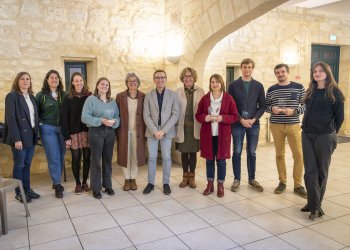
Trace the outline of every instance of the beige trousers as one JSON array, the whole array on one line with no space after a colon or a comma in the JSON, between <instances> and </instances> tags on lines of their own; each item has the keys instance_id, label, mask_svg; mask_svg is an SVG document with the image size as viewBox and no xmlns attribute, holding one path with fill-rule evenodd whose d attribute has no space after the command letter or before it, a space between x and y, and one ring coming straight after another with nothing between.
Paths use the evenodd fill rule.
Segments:
<instances>
[{"instance_id":1,"label":"beige trousers","mask_svg":"<svg viewBox=\"0 0 350 250\"><path fill-rule=\"evenodd\" d=\"M304 167L302 151L301 133L301 129L299 124L282 124L270 123L270 127L273 137L276 155L276 163L279 176L279 181L286 184L287 180L287 174L285 156L285 139L287 138L292 154L294 162L293 169L294 188L302 185L303 169Z\"/></svg>"},{"instance_id":2,"label":"beige trousers","mask_svg":"<svg viewBox=\"0 0 350 250\"><path fill-rule=\"evenodd\" d=\"M128 154L127 167L122 167L123 174L125 179L129 180L130 179L136 179L137 174L138 170L137 161L137 154L136 147L137 149L136 131L129 131L128 142L128 146L127 144L128 150Z\"/></svg>"}]
</instances>

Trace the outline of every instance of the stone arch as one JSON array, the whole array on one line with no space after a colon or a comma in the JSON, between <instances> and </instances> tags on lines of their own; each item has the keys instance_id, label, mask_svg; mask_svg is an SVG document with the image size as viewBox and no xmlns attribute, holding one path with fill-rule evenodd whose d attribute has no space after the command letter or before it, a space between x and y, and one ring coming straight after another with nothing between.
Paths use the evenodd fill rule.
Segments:
<instances>
[{"instance_id":1,"label":"stone arch","mask_svg":"<svg viewBox=\"0 0 350 250\"><path fill-rule=\"evenodd\" d=\"M221 40L228 35L242 27L251 21L255 19L282 4L288 1L288 0L236 0L218 0L213 2L211 6L205 10L202 14L192 26L191 30L187 34L184 41L184 53L179 63L179 69L189 65L195 68L198 72L199 77L198 82L201 83L203 79L205 63L212 48Z\"/></svg>"}]
</instances>

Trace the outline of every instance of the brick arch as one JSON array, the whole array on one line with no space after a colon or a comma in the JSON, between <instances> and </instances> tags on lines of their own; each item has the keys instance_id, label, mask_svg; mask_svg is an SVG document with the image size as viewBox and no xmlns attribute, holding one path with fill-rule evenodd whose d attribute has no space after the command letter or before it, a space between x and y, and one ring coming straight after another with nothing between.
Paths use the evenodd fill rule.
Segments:
<instances>
[{"instance_id":1,"label":"brick arch","mask_svg":"<svg viewBox=\"0 0 350 250\"><path fill-rule=\"evenodd\" d=\"M184 54L180 60L178 69L180 70L184 67L190 65L198 71L199 78L197 83L202 83L205 64L211 50L218 42L227 36L245 25L255 19L289 0L231 0L218 0L213 2L210 8L204 11L200 18L192 25L192 29L187 34L184 41Z\"/></svg>"}]
</instances>

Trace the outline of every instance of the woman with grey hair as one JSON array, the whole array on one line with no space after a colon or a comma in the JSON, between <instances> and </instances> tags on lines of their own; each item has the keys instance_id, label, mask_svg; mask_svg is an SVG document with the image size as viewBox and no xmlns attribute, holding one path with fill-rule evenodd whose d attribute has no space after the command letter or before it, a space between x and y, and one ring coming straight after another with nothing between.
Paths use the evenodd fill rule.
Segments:
<instances>
[{"instance_id":1,"label":"woman with grey hair","mask_svg":"<svg viewBox=\"0 0 350 250\"><path fill-rule=\"evenodd\" d=\"M120 110L120 115L121 123L117 130L117 163L124 168L122 168L125 181L123 188L124 191L135 190L137 189L136 178L138 170L138 167L145 165L145 124L143 118L143 105L145 94L138 90L140 83L139 77L134 73L128 73L125 79L125 82L127 89L116 96L116 101Z\"/></svg>"}]
</instances>

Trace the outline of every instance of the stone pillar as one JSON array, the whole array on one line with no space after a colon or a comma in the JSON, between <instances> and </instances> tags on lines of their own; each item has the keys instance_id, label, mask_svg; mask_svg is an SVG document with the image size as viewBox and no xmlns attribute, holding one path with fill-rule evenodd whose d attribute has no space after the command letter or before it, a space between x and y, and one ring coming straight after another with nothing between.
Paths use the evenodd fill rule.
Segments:
<instances>
[{"instance_id":1,"label":"stone pillar","mask_svg":"<svg viewBox=\"0 0 350 250\"><path fill-rule=\"evenodd\" d=\"M340 52L339 73L339 86L345 96L345 116L344 114L345 119L340 131L340 134L350 136L350 46L341 46Z\"/></svg>"}]
</instances>

